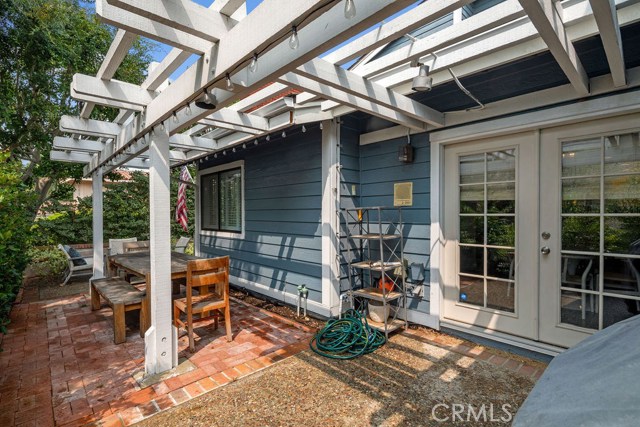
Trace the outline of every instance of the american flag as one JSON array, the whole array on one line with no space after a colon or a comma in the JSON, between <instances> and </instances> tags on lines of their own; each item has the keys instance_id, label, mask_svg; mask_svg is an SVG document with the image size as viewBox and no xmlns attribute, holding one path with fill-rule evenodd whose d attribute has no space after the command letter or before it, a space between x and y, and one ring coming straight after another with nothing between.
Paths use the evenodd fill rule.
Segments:
<instances>
[{"instance_id":1,"label":"american flag","mask_svg":"<svg viewBox=\"0 0 640 427\"><path fill-rule=\"evenodd\" d=\"M184 231L188 231L187 225L188 223L188 219L186 201L186 189L187 185L186 182L192 182L192 178L186 166L183 166L180 177L181 182L179 186L177 198L176 212L175 213L177 222L180 223Z\"/></svg>"}]
</instances>

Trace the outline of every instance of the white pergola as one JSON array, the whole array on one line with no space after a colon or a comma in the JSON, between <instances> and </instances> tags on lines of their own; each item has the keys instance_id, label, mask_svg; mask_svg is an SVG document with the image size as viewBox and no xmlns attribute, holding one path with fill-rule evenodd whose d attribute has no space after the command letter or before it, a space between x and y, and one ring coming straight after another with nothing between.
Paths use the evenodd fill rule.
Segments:
<instances>
[{"instance_id":1,"label":"white pergola","mask_svg":"<svg viewBox=\"0 0 640 427\"><path fill-rule=\"evenodd\" d=\"M150 176L151 230L151 326L145 337L145 364L148 375L173 368L177 364L176 335L171 320L169 167L189 163L295 125L328 120L323 132L335 127L331 120L357 110L388 120L398 126L361 136L361 141L372 142L406 134L436 129L608 92L640 85L640 69L625 70L620 27L640 20L640 4L635 0L508 0L463 20L461 9L473 0L430 0L416 5L414 0L349 0L356 8L355 17L345 18L345 0L265 0L248 15L243 0L215 0L209 9L187 0L96 0L96 13L103 21L119 28L96 76L75 75L71 87L72 97L84 103L79 117L63 116L59 128L66 136L53 138L52 160L85 163L84 174L93 178L94 278L103 277L102 175L119 167L148 168ZM430 65L434 86L452 81L454 74L464 77L549 50L569 80L569 84L484 105L482 109L454 112L439 112L408 97L417 69L410 64L415 61ZM139 86L112 79L138 34L174 47ZM600 34L611 74L589 80L571 42ZM406 34L452 12L454 25L418 40ZM354 59L370 58L388 43L404 36L411 42L378 59L358 61L350 70L341 66ZM96 104L121 109L113 123L88 119ZM166 84L168 77L194 53L200 58L171 84ZM203 109L194 104L207 93L212 108ZM376 25L373 30L345 44L349 39ZM409 6L415 6L410 12L389 18ZM294 89L301 91L295 98L284 96ZM291 47L291 37L295 33L298 45ZM341 46L321 58L322 53Z\"/></svg>"}]
</instances>

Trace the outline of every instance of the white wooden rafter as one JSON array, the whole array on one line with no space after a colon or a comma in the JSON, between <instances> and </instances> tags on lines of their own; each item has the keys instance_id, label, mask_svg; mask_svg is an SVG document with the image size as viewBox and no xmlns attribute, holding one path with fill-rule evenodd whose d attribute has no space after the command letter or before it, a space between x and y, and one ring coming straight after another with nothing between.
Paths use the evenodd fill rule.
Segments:
<instances>
[{"instance_id":1,"label":"white wooden rafter","mask_svg":"<svg viewBox=\"0 0 640 427\"><path fill-rule=\"evenodd\" d=\"M562 6L558 3L551 0L519 0L527 15L537 30L561 68L578 93L584 95L589 94L588 78L586 73L571 41L567 39L565 27L562 19L561 10Z\"/></svg>"},{"instance_id":2,"label":"white wooden rafter","mask_svg":"<svg viewBox=\"0 0 640 427\"><path fill-rule=\"evenodd\" d=\"M626 86L625 66L620 29L614 0L590 0L591 7L600 32L600 36L610 68L613 81L616 87Z\"/></svg>"}]
</instances>

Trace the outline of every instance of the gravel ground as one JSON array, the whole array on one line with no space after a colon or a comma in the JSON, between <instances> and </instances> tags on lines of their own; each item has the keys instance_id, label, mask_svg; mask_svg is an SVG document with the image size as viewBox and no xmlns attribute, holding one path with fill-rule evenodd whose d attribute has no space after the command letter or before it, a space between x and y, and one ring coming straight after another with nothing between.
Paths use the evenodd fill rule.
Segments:
<instances>
[{"instance_id":1,"label":"gravel ground","mask_svg":"<svg viewBox=\"0 0 640 427\"><path fill-rule=\"evenodd\" d=\"M137 424L141 426L323 426L390 426L509 425L509 422L490 422L489 409L492 403L494 419L506 418L501 405L511 405L508 409L513 415L535 383L531 380L486 362L464 356L424 342L411 335L395 335L385 346L374 353L351 361L337 361L323 358L308 350L257 373L243 378ZM455 422L438 422L434 417L441 419L452 416L451 410L452 404L464 404L464 419L471 404L477 414L483 404L487 411L487 421ZM432 412L436 404L447 404L449 409L442 405Z\"/></svg>"}]
</instances>

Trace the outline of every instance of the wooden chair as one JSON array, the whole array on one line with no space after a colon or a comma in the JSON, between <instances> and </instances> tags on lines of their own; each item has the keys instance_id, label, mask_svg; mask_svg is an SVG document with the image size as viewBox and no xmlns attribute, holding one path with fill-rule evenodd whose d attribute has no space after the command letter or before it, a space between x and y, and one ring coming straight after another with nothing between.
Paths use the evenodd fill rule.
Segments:
<instances>
[{"instance_id":1,"label":"wooden chair","mask_svg":"<svg viewBox=\"0 0 640 427\"><path fill-rule=\"evenodd\" d=\"M176 243L174 250L175 252L184 253L185 253L186 248L191 240L191 238L186 236L181 236Z\"/></svg>"},{"instance_id":2,"label":"wooden chair","mask_svg":"<svg viewBox=\"0 0 640 427\"><path fill-rule=\"evenodd\" d=\"M124 253L124 243L131 242L137 242L137 237L132 238L118 239L109 239L109 255L118 255Z\"/></svg>"},{"instance_id":3,"label":"wooden chair","mask_svg":"<svg viewBox=\"0 0 640 427\"><path fill-rule=\"evenodd\" d=\"M150 241L137 241L135 242L127 242L123 243L123 247L124 253L137 252L149 251L150 249Z\"/></svg>"},{"instance_id":4,"label":"wooden chair","mask_svg":"<svg viewBox=\"0 0 640 427\"><path fill-rule=\"evenodd\" d=\"M174 300L174 326L179 327L186 327L189 339L189 348L191 352L195 351L193 331L194 315L200 315L200 320L207 319L212 311L214 318L214 326L217 330L219 314L224 314L227 340L232 341L229 298L229 256L219 258L194 260L188 262L187 267L186 290L186 297ZM185 313L186 317L185 322L181 318L181 313ZM193 294L194 287L199 290L198 295Z\"/></svg>"}]
</instances>

